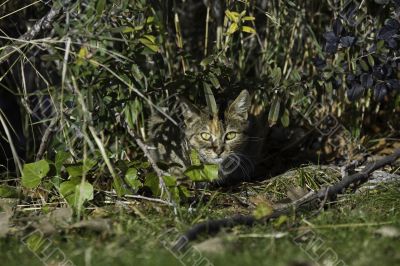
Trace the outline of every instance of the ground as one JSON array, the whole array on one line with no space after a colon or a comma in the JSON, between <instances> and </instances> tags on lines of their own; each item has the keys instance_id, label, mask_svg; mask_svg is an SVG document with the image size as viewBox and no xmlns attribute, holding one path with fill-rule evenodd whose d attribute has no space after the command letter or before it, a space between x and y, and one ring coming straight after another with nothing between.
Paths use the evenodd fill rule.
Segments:
<instances>
[{"instance_id":1,"label":"ground","mask_svg":"<svg viewBox=\"0 0 400 266\"><path fill-rule=\"evenodd\" d=\"M400 259L400 183L393 183L370 190L346 194L319 211L312 210L297 214L289 215L267 224L261 224L251 227L239 226L229 230L225 230L214 236L203 236L183 253L171 251L171 243L190 225L210 218L223 217L236 213L247 213L242 202L236 203L228 197L237 198L234 194L212 192L204 202L193 206L189 209L185 206L179 207L176 216L168 206L144 201L115 202L107 206L90 208L85 217L86 223L74 223L74 219L69 211L54 213L51 208L46 211L27 211L23 214L14 214L20 218L12 219L8 236L0 240L0 260L8 265L58 265L61 261L81 265L180 265L206 265L210 263L214 265L368 265L379 262L379 265L399 265Z\"/></svg>"}]
</instances>

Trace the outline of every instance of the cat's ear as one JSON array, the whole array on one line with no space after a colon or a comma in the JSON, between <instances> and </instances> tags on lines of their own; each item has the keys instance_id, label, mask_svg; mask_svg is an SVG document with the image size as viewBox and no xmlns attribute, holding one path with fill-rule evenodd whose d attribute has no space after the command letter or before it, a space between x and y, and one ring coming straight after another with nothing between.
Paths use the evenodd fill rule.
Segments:
<instances>
[{"instance_id":1,"label":"cat's ear","mask_svg":"<svg viewBox=\"0 0 400 266\"><path fill-rule=\"evenodd\" d=\"M187 99L181 96L178 100L179 100L179 105L182 113L181 117L183 118L183 122L184 122L186 126L191 126L193 123L197 122L198 119L200 119L200 110L195 106Z\"/></svg>"},{"instance_id":2,"label":"cat's ear","mask_svg":"<svg viewBox=\"0 0 400 266\"><path fill-rule=\"evenodd\" d=\"M251 105L251 102L249 92L246 90L242 90L238 97L230 104L226 112L226 116L230 118L238 119L247 120L248 116L248 112Z\"/></svg>"}]
</instances>

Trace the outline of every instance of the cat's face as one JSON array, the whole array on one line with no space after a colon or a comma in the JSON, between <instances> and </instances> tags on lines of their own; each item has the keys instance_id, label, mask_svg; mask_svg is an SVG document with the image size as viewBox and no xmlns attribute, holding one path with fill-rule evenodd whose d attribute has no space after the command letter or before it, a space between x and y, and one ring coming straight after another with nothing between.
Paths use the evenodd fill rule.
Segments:
<instances>
[{"instance_id":1,"label":"cat's face","mask_svg":"<svg viewBox=\"0 0 400 266\"><path fill-rule=\"evenodd\" d=\"M186 125L185 134L191 148L197 151L203 163L219 164L230 155L236 153L240 153L246 145L248 137L248 111L250 107L250 97L247 91L243 90L240 94L228 107L225 111L223 120L211 116L206 112L197 110L193 106L189 106L183 113Z\"/></svg>"}]
</instances>

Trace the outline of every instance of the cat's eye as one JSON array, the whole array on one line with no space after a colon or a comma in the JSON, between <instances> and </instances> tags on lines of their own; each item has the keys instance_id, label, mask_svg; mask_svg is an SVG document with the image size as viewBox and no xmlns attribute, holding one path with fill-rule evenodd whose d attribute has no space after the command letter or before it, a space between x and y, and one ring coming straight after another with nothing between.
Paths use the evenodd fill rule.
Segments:
<instances>
[{"instance_id":1,"label":"cat's eye","mask_svg":"<svg viewBox=\"0 0 400 266\"><path fill-rule=\"evenodd\" d=\"M200 134L201 138L206 141L210 140L211 136L209 133L205 132L204 132Z\"/></svg>"},{"instance_id":2,"label":"cat's eye","mask_svg":"<svg viewBox=\"0 0 400 266\"><path fill-rule=\"evenodd\" d=\"M234 140L232 139L236 138L237 133L235 132L228 132L225 137L226 140Z\"/></svg>"}]
</instances>

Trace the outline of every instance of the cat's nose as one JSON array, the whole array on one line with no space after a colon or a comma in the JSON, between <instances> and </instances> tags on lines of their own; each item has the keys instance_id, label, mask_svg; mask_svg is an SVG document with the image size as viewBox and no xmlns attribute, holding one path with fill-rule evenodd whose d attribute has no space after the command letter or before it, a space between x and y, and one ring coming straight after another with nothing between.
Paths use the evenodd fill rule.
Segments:
<instances>
[{"instance_id":1,"label":"cat's nose","mask_svg":"<svg viewBox=\"0 0 400 266\"><path fill-rule=\"evenodd\" d=\"M214 148L214 152L219 156L222 154L223 150L220 146L218 149L218 146L215 150Z\"/></svg>"}]
</instances>

